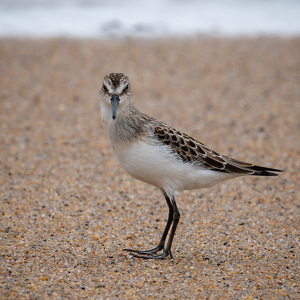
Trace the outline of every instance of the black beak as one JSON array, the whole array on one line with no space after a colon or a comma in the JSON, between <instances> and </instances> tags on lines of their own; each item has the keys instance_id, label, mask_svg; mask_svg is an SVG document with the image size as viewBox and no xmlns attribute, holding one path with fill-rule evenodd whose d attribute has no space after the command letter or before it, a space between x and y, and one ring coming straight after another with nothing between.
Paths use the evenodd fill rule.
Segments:
<instances>
[{"instance_id":1,"label":"black beak","mask_svg":"<svg viewBox=\"0 0 300 300\"><path fill-rule=\"evenodd\" d=\"M115 95L112 95L110 99L112 107L112 118L115 119L116 117L117 108L119 104L120 100L118 95L114 94Z\"/></svg>"}]
</instances>

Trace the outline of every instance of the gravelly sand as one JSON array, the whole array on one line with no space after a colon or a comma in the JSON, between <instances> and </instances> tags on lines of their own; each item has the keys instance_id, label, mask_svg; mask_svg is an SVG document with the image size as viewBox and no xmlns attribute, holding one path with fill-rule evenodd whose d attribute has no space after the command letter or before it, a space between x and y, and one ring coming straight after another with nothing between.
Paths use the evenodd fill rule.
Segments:
<instances>
[{"instance_id":1,"label":"gravelly sand","mask_svg":"<svg viewBox=\"0 0 300 300\"><path fill-rule=\"evenodd\" d=\"M299 191L300 171L300 39L259 38L255 39L220 39L200 38L150 41L124 40L115 41L67 40L0 40L0 47L0 239L0 299L7 299L202 299L298 299L300 295L300 261L299 257L300 201ZM132 259L122 248L146 248L157 245L168 214L167 205L157 189L132 179L122 169L112 155L99 111L98 92L103 76L110 72L123 72L131 78L137 108L191 135L220 153L251 162L284 169L285 173L273 178L239 178L209 189L184 192L176 196L181 217L173 246L174 259L159 261Z\"/></svg>"}]
</instances>

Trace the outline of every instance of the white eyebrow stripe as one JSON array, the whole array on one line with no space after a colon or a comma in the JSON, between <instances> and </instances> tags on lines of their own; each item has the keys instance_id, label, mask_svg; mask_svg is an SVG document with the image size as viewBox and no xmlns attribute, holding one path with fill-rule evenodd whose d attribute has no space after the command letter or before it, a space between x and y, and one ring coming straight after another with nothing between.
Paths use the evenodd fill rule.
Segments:
<instances>
[{"instance_id":1,"label":"white eyebrow stripe","mask_svg":"<svg viewBox=\"0 0 300 300\"><path fill-rule=\"evenodd\" d=\"M103 84L107 89L109 93L110 94L114 93L112 92L114 91L110 82L103 82Z\"/></svg>"},{"instance_id":2,"label":"white eyebrow stripe","mask_svg":"<svg viewBox=\"0 0 300 300\"><path fill-rule=\"evenodd\" d=\"M124 89L127 85L128 84L125 80L125 82L121 82L117 89L116 90L117 93L120 94L122 93Z\"/></svg>"},{"instance_id":3,"label":"white eyebrow stripe","mask_svg":"<svg viewBox=\"0 0 300 300\"><path fill-rule=\"evenodd\" d=\"M109 93L112 94L113 94L114 90L110 87L112 86L108 86L107 88Z\"/></svg>"},{"instance_id":4,"label":"white eyebrow stripe","mask_svg":"<svg viewBox=\"0 0 300 300\"><path fill-rule=\"evenodd\" d=\"M107 89L109 94L122 94L123 91L129 83L130 82L124 81L120 82L119 86L116 87L116 89L110 80L109 81L103 82L103 84Z\"/></svg>"}]
</instances>

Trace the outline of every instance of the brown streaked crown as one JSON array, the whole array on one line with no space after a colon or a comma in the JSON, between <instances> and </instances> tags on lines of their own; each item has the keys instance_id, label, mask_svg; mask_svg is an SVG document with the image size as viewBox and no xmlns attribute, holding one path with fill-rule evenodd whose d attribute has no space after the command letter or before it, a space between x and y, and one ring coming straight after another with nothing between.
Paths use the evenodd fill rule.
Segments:
<instances>
[{"instance_id":1,"label":"brown streaked crown","mask_svg":"<svg viewBox=\"0 0 300 300\"><path fill-rule=\"evenodd\" d=\"M120 85L120 83L123 81L128 81L129 83L129 78L125 75L122 73L110 73L110 74L106 76L111 82L115 89L116 88Z\"/></svg>"}]
</instances>

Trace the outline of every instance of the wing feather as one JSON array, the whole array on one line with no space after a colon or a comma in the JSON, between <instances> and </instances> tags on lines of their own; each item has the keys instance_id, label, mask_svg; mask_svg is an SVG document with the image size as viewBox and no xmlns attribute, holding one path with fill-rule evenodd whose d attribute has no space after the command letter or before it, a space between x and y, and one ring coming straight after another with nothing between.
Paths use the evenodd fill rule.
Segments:
<instances>
[{"instance_id":1,"label":"wing feather","mask_svg":"<svg viewBox=\"0 0 300 300\"><path fill-rule=\"evenodd\" d=\"M278 169L263 167L252 164L227 157L228 156L221 155L193 138L166 125L159 123L154 128L154 134L162 144L170 146L174 153L176 153L182 161L196 164L213 170L225 172L242 175L274 176L277 176L277 173L282 171Z\"/></svg>"}]
</instances>

